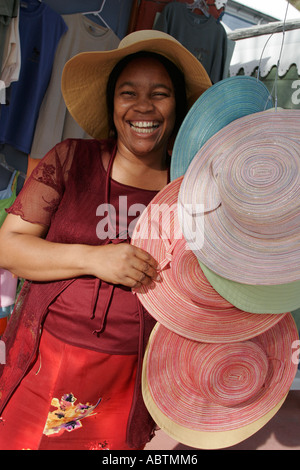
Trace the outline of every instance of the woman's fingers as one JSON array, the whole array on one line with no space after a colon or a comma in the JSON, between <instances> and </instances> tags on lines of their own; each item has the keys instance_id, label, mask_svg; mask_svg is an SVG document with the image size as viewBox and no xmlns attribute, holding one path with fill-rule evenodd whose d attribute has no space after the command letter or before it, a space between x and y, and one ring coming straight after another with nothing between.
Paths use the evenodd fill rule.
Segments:
<instances>
[{"instance_id":1,"label":"woman's fingers","mask_svg":"<svg viewBox=\"0 0 300 470\"><path fill-rule=\"evenodd\" d=\"M142 249L126 243L121 243L119 244L111 244L102 246L98 252L103 254L101 257L102 262L100 264L100 260L98 257L97 270L97 276L106 281L116 284L121 284L133 288L142 285L148 285L152 282L158 279L158 264L154 258L148 253Z\"/></svg>"},{"instance_id":2,"label":"woman's fingers","mask_svg":"<svg viewBox=\"0 0 300 470\"><path fill-rule=\"evenodd\" d=\"M130 276L136 283L134 287L142 285L149 285L154 281L159 279L158 269L158 265L156 261L150 254L139 248L135 247L134 256L132 260Z\"/></svg>"},{"instance_id":3,"label":"woman's fingers","mask_svg":"<svg viewBox=\"0 0 300 470\"><path fill-rule=\"evenodd\" d=\"M158 268L158 264L151 254L142 249L138 247L134 247L131 245L134 250L134 254L137 259L144 262L151 267L156 270Z\"/></svg>"}]
</instances>

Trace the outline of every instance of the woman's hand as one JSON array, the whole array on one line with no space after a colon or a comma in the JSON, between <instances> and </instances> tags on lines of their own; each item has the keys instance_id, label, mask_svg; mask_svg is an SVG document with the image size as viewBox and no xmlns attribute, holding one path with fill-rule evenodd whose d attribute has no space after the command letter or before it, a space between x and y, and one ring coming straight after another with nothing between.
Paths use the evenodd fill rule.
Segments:
<instances>
[{"instance_id":1,"label":"woman's hand","mask_svg":"<svg viewBox=\"0 0 300 470\"><path fill-rule=\"evenodd\" d=\"M93 275L107 282L115 284L121 284L132 288L136 288L142 285L148 286L155 280L160 279L157 271L158 265L155 259L148 253L140 248L131 245L127 243L121 243L115 244L111 243L107 245L96 247L91 247L92 251L91 253L93 266L91 270Z\"/></svg>"}]
</instances>

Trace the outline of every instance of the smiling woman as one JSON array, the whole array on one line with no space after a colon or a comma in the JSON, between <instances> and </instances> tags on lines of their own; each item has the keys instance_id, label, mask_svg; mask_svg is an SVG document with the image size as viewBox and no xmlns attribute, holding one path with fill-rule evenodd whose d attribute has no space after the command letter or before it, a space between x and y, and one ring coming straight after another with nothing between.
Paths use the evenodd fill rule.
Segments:
<instances>
[{"instance_id":1,"label":"smiling woman","mask_svg":"<svg viewBox=\"0 0 300 470\"><path fill-rule=\"evenodd\" d=\"M170 76L162 64L155 58L141 57L132 59L123 70L116 83L114 98L114 122L118 138L118 145L111 177L120 182L138 187L145 187L149 189L159 190L167 184L168 178L168 165L167 152L169 140L174 130L176 111L175 91ZM137 158L140 163L140 171L134 172ZM144 70L149 66L149 73L145 75ZM128 171L123 171L125 161Z\"/></svg>"},{"instance_id":2,"label":"smiling woman","mask_svg":"<svg viewBox=\"0 0 300 470\"><path fill-rule=\"evenodd\" d=\"M119 61L112 71L109 78L107 86L107 100L108 118L110 133L110 135L116 137L117 134L113 117L114 111L114 95L116 83L117 80L124 68L135 58L147 58L155 60L161 63L164 68L164 72L167 72L170 80L171 80L175 97L176 111L176 124L174 130L175 135L185 116L187 111L187 102L186 89L184 75L178 67L170 60L160 54L149 51L142 51L128 56ZM159 99L160 94L164 95L164 93L172 91L171 88L164 89L164 85L158 83L157 86L162 85L162 90L156 89L155 93Z\"/></svg>"},{"instance_id":3,"label":"smiling woman","mask_svg":"<svg viewBox=\"0 0 300 470\"><path fill-rule=\"evenodd\" d=\"M116 50L101 52L87 52L74 57L65 65L62 81L63 95L71 115L93 138L89 140L69 139L56 145L42 160L33 172L6 218L0 232L0 265L27 280L3 338L6 348L6 364L0 371L0 411L3 415L0 430L0 449L36 449L40 450L77 449L141 449L152 438L155 425L142 400L141 387L141 367L146 343L155 321L141 305L131 288L154 283L158 279L157 262L148 252L129 243L137 207L145 207L169 181L169 148L186 110L211 84L201 63L170 35L156 31L138 31L123 39ZM99 225L103 219L108 227L105 237L99 237ZM129 210L122 211L124 197ZM114 222L114 237L109 236ZM131 56L143 51L142 57ZM144 51L158 54L149 56Z\"/></svg>"}]
</instances>

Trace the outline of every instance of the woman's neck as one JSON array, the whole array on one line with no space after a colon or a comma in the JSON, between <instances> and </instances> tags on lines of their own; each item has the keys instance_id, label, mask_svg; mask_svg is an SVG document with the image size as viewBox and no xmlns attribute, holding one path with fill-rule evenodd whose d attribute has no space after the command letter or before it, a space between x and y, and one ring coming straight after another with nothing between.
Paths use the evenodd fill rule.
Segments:
<instances>
[{"instance_id":1,"label":"woman's neck","mask_svg":"<svg viewBox=\"0 0 300 470\"><path fill-rule=\"evenodd\" d=\"M153 154L141 155L135 155L120 146L118 146L110 175L114 180L127 185L142 188L140 189L157 190L161 189L168 183L168 156L166 150Z\"/></svg>"}]
</instances>

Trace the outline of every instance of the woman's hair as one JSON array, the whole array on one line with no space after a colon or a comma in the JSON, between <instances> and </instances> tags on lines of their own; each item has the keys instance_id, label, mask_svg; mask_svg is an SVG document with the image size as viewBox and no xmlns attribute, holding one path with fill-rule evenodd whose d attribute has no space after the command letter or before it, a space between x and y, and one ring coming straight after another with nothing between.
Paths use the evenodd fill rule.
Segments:
<instances>
[{"instance_id":1,"label":"woman's hair","mask_svg":"<svg viewBox=\"0 0 300 470\"><path fill-rule=\"evenodd\" d=\"M172 61L161 55L153 52L145 51L141 51L125 57L118 62L110 74L107 85L106 94L108 115L109 131L111 137L117 137L117 132L114 123L113 117L114 111L114 96L116 83L121 73L130 62L136 58L153 58L162 63L169 75L174 87L176 107L176 117L174 129L175 134L177 132L187 112L188 107L187 104L186 89L184 75Z\"/></svg>"}]
</instances>

